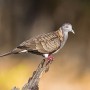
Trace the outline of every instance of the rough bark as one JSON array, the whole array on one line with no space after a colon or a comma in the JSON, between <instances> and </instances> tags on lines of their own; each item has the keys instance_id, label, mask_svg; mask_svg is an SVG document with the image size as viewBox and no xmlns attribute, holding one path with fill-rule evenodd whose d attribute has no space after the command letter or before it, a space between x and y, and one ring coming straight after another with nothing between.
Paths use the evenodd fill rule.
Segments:
<instances>
[{"instance_id":1,"label":"rough bark","mask_svg":"<svg viewBox=\"0 0 90 90\"><path fill-rule=\"evenodd\" d=\"M41 75L45 73L49 70L50 64L53 62L51 61L46 60L48 59L43 59L38 66L36 70L35 72L34 70L32 77L30 77L27 83L23 86L21 90L35 90L39 90L39 84L40 78L43 76ZM19 88L15 87L11 90L20 90Z\"/></svg>"}]
</instances>

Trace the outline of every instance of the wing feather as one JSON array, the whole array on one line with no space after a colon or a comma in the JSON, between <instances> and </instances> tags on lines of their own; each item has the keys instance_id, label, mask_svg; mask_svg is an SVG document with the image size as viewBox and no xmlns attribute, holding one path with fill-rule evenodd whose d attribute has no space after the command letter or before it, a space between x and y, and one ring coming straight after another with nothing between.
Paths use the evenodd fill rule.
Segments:
<instances>
[{"instance_id":1,"label":"wing feather","mask_svg":"<svg viewBox=\"0 0 90 90\"><path fill-rule=\"evenodd\" d=\"M56 32L52 32L50 33L44 34L38 35L40 36L35 37L23 42L23 43L18 46L18 48L28 49L26 50L30 51L37 50L38 52L43 53L50 53L56 50L60 47L61 41L60 43L60 38L58 36Z\"/></svg>"}]
</instances>

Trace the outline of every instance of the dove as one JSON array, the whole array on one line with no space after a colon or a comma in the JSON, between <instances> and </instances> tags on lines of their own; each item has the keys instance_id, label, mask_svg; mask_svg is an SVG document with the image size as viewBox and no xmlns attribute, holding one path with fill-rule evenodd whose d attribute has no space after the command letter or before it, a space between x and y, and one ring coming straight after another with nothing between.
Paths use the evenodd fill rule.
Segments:
<instances>
[{"instance_id":1,"label":"dove","mask_svg":"<svg viewBox=\"0 0 90 90\"><path fill-rule=\"evenodd\" d=\"M41 34L37 36L31 38L21 43L21 44L11 51L7 53L0 55L0 57L1 57L13 54L28 53L30 53L39 55L43 56L43 57L48 59L49 60L53 60L53 56L52 55L56 53L60 50L62 49L62 48L65 44L68 38L68 32L73 32L71 33L75 34L74 30L72 29L72 25L69 23L64 23L58 30L51 32L43 34Z\"/></svg>"}]
</instances>

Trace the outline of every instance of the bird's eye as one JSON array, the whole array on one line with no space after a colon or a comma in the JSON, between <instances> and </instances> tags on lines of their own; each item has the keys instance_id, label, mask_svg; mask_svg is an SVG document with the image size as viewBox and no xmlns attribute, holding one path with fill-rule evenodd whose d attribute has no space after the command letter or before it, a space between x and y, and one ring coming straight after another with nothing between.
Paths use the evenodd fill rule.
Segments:
<instances>
[{"instance_id":1,"label":"bird's eye","mask_svg":"<svg viewBox=\"0 0 90 90\"><path fill-rule=\"evenodd\" d=\"M68 26L65 26L65 28L68 28Z\"/></svg>"}]
</instances>

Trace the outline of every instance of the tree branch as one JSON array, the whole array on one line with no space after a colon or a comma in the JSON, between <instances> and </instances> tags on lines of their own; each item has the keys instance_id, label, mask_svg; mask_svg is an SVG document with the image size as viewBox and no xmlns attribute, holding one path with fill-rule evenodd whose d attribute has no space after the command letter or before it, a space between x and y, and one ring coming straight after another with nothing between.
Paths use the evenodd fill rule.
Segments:
<instances>
[{"instance_id":1,"label":"tree branch","mask_svg":"<svg viewBox=\"0 0 90 90\"><path fill-rule=\"evenodd\" d=\"M30 77L27 83L23 86L21 90L39 90L38 84L39 84L40 79L42 75L42 74L46 73L49 69L49 67L52 62L52 60L50 61L46 60L48 59L43 59L39 65L38 66L36 70L35 72L34 70L32 77ZM20 89L15 87L11 90L20 90Z\"/></svg>"}]
</instances>

